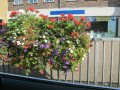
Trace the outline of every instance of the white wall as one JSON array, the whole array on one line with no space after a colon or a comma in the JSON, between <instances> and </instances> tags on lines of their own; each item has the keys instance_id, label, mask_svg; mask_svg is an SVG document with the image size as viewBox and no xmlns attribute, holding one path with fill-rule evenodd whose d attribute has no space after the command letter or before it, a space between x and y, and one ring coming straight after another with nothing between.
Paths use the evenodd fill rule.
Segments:
<instances>
[{"instance_id":1,"label":"white wall","mask_svg":"<svg viewBox=\"0 0 120 90\"><path fill-rule=\"evenodd\" d=\"M71 8L73 9L69 8L55 9L56 8L50 9L37 9L41 12L40 13L50 16L48 17L57 17L60 15L50 15L50 11L54 11L65 10L85 10L85 14L78 14L73 16L120 16L120 7L81 7L79 8ZM9 18L10 11L8 12L8 16Z\"/></svg>"},{"instance_id":2,"label":"white wall","mask_svg":"<svg viewBox=\"0 0 120 90\"><path fill-rule=\"evenodd\" d=\"M78 14L74 16L120 16L120 7L87 7L81 8L83 7L79 8L71 8L73 9L69 8L55 9L39 9L40 12L47 15L51 17L54 16L55 17L60 15L50 15L50 11L54 11L63 10L85 10L85 14Z\"/></svg>"}]
</instances>

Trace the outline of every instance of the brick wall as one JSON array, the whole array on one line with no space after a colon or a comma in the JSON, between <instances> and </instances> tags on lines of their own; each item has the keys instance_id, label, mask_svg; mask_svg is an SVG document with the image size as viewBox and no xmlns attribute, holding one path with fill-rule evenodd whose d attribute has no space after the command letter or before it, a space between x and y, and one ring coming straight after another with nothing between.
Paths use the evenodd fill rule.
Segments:
<instances>
[{"instance_id":1,"label":"brick wall","mask_svg":"<svg viewBox=\"0 0 120 90\"><path fill-rule=\"evenodd\" d=\"M9 3L9 10L11 11L12 10L25 9L30 6L32 5L36 7L35 8L43 9L43 8L47 9L48 8L59 8L59 6L62 8L69 8L84 7L110 7L108 6L112 7L116 7L120 6L120 4L119 0L78 0L74 1L60 0L54 0L54 2L46 3L42 1L44 0L39 0L39 2L35 4L29 4L27 1L29 0L22 0L24 1L23 5L14 5L13 1L15 0L10 0ZM61 2L60 4L58 3Z\"/></svg>"}]
</instances>

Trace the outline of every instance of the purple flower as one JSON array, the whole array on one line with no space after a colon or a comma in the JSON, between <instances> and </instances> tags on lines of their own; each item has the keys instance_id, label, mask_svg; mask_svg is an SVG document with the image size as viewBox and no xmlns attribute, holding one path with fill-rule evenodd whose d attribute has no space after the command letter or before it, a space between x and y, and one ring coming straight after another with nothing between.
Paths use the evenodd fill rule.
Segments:
<instances>
[{"instance_id":1,"label":"purple flower","mask_svg":"<svg viewBox=\"0 0 120 90\"><path fill-rule=\"evenodd\" d=\"M61 38L60 40L62 43L65 39L66 38Z\"/></svg>"},{"instance_id":2,"label":"purple flower","mask_svg":"<svg viewBox=\"0 0 120 90\"><path fill-rule=\"evenodd\" d=\"M27 51L27 49L24 49L25 54Z\"/></svg>"},{"instance_id":3,"label":"purple flower","mask_svg":"<svg viewBox=\"0 0 120 90\"><path fill-rule=\"evenodd\" d=\"M66 69L67 69L67 66L64 65L63 68Z\"/></svg>"},{"instance_id":4,"label":"purple flower","mask_svg":"<svg viewBox=\"0 0 120 90\"><path fill-rule=\"evenodd\" d=\"M44 44L40 45L41 50L42 49L46 49L49 48L49 45L47 44Z\"/></svg>"},{"instance_id":5,"label":"purple flower","mask_svg":"<svg viewBox=\"0 0 120 90\"><path fill-rule=\"evenodd\" d=\"M41 47L39 48L44 49L45 47L45 45L43 44L39 46Z\"/></svg>"},{"instance_id":6,"label":"purple flower","mask_svg":"<svg viewBox=\"0 0 120 90\"><path fill-rule=\"evenodd\" d=\"M58 55L59 55L59 52L57 48L55 54Z\"/></svg>"},{"instance_id":7,"label":"purple flower","mask_svg":"<svg viewBox=\"0 0 120 90\"><path fill-rule=\"evenodd\" d=\"M67 61L65 63L66 65L70 65L68 64L71 62Z\"/></svg>"},{"instance_id":8,"label":"purple flower","mask_svg":"<svg viewBox=\"0 0 120 90\"><path fill-rule=\"evenodd\" d=\"M4 28L0 30L0 34L2 34L6 32L8 30Z\"/></svg>"}]
</instances>

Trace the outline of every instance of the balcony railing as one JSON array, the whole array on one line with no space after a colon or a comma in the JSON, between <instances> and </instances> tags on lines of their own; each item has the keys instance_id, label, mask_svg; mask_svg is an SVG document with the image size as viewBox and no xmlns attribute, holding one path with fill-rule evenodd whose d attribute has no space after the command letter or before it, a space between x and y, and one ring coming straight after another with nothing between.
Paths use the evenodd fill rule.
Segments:
<instances>
[{"instance_id":1,"label":"balcony railing","mask_svg":"<svg viewBox=\"0 0 120 90\"><path fill-rule=\"evenodd\" d=\"M48 65L48 67L45 71L47 72L43 75L42 75L33 71L30 75L30 76L35 77L42 77L44 78L58 80L68 82L84 84L95 85L105 86L116 87L120 87L120 39L118 38L101 38L103 39L101 39L97 38L92 41L93 47L91 47L89 52L86 55L86 56L82 62L79 66L78 70L72 73L73 72L69 72L65 73L61 71L57 70L52 70ZM12 73L21 75L25 75L23 71L18 69L14 68L8 64L7 65L3 63L0 66L0 71L3 72Z\"/></svg>"}]
</instances>

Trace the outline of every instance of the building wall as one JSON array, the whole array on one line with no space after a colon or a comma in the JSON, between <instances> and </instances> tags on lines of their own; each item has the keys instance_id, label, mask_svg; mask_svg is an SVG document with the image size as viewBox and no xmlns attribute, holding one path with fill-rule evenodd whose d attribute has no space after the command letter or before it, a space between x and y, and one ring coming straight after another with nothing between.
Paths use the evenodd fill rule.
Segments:
<instances>
[{"instance_id":1,"label":"building wall","mask_svg":"<svg viewBox=\"0 0 120 90\"><path fill-rule=\"evenodd\" d=\"M23 2L23 5L14 5L14 0L9 0L9 11L13 10L17 10L21 8L21 9L25 9L30 6L32 5L36 7L34 8L40 9L55 8L70 8L85 7L116 7L120 6L120 4L119 0L77 0L73 1L63 0L54 0L54 2L48 2L50 3L42 2L45 0L39 0L39 2L35 4L30 4L29 5L28 0L23 0L24 4Z\"/></svg>"},{"instance_id":2,"label":"building wall","mask_svg":"<svg viewBox=\"0 0 120 90\"><path fill-rule=\"evenodd\" d=\"M8 0L0 0L0 19L8 20L7 19L7 15L8 9Z\"/></svg>"}]
</instances>

